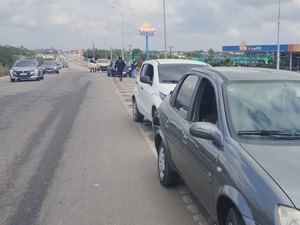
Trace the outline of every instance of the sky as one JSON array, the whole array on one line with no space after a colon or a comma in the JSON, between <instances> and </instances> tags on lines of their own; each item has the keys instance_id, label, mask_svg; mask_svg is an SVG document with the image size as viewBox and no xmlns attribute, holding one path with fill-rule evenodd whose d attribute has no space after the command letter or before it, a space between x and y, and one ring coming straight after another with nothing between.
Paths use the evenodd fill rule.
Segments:
<instances>
[{"instance_id":1,"label":"sky","mask_svg":"<svg viewBox=\"0 0 300 225\"><path fill-rule=\"evenodd\" d=\"M52 48L64 50L81 49L91 49L94 43L95 48L102 49L122 49L122 26L123 28L123 47L127 49L137 48L145 50L145 37L139 34L138 29L145 22L151 23L155 30L154 36L149 37L149 50L164 50L164 19L163 0L0 0L0 45L23 46L29 49L44 48ZM167 50L178 51L207 50L211 48L216 51L222 51L222 46L231 45L239 45L243 40L248 45L277 44L277 33L279 0L165 0L166 30L166 44ZM300 0L281 0L280 15L280 44L300 44Z\"/></svg>"}]
</instances>

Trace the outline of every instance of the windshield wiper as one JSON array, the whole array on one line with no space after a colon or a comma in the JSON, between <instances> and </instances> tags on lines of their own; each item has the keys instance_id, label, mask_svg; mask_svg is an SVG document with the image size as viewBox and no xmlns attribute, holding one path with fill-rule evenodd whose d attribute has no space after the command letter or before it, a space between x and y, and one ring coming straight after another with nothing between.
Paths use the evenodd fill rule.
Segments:
<instances>
[{"instance_id":1,"label":"windshield wiper","mask_svg":"<svg viewBox=\"0 0 300 225\"><path fill-rule=\"evenodd\" d=\"M252 135L269 136L273 136L271 135L278 136L300 136L300 133L284 132L285 131L273 130L247 130L245 131L238 131L238 135Z\"/></svg>"},{"instance_id":2,"label":"windshield wiper","mask_svg":"<svg viewBox=\"0 0 300 225\"><path fill-rule=\"evenodd\" d=\"M180 81L176 80L161 80L164 82L174 83L178 83Z\"/></svg>"}]
</instances>

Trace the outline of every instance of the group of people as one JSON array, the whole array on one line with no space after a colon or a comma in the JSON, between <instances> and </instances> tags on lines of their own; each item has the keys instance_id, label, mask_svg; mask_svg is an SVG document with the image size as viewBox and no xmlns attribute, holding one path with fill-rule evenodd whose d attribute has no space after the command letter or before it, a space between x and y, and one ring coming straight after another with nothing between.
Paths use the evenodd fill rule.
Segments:
<instances>
[{"instance_id":1,"label":"group of people","mask_svg":"<svg viewBox=\"0 0 300 225\"><path fill-rule=\"evenodd\" d=\"M126 64L120 55L117 61L116 59L115 66L115 67L117 71L118 76L120 81L122 81L123 73L123 72L125 68ZM134 58L133 56L132 58L129 62L129 64L131 68L131 77L134 78L135 78L136 74L137 63L135 59Z\"/></svg>"}]
</instances>

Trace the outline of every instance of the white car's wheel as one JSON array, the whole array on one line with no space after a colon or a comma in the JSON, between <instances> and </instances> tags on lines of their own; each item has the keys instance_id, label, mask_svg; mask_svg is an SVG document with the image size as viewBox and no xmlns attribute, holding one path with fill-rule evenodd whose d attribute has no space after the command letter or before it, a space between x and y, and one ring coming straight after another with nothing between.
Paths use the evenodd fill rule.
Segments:
<instances>
[{"instance_id":1,"label":"white car's wheel","mask_svg":"<svg viewBox=\"0 0 300 225\"><path fill-rule=\"evenodd\" d=\"M133 102L133 120L136 122L143 122L143 120L144 116L139 112L136 101L134 99Z\"/></svg>"}]
</instances>

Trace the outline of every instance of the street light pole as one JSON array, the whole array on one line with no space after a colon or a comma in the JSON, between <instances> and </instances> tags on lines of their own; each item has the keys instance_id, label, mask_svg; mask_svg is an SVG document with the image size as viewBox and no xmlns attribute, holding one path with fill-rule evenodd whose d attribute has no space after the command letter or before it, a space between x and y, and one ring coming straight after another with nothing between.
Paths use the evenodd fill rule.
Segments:
<instances>
[{"instance_id":1,"label":"street light pole","mask_svg":"<svg viewBox=\"0 0 300 225\"><path fill-rule=\"evenodd\" d=\"M165 0L163 0L163 10L164 24L164 44L165 58L168 58L166 57L167 55L167 49L166 34L166 22L165 7Z\"/></svg>"},{"instance_id":2,"label":"street light pole","mask_svg":"<svg viewBox=\"0 0 300 225\"><path fill-rule=\"evenodd\" d=\"M121 13L122 21L122 52L121 50L122 54L121 52L122 56L122 59L124 59L124 15L125 14Z\"/></svg>"},{"instance_id":3,"label":"street light pole","mask_svg":"<svg viewBox=\"0 0 300 225\"><path fill-rule=\"evenodd\" d=\"M280 68L280 46L279 41L280 25L280 6L281 1L279 0L278 3L278 20L277 35L277 58L276 69L279 70Z\"/></svg>"},{"instance_id":4,"label":"street light pole","mask_svg":"<svg viewBox=\"0 0 300 225\"><path fill-rule=\"evenodd\" d=\"M121 16L122 22L121 24L122 28L121 27L122 33L121 32L122 38L122 48L121 53L122 51L121 55L122 53L122 59L124 59L124 11L122 11L119 9L113 6L110 6L113 8L119 11ZM132 8L127 9L130 10L132 10Z\"/></svg>"}]
</instances>

